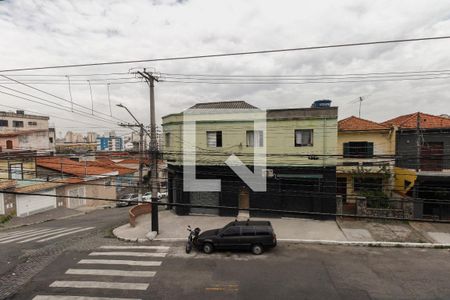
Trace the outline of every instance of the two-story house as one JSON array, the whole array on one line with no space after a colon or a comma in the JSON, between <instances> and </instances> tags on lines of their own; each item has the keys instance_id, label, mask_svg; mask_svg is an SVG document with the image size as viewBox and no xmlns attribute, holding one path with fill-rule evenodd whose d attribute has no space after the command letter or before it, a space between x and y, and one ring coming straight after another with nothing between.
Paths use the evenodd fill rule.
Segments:
<instances>
[{"instance_id":1,"label":"two-story house","mask_svg":"<svg viewBox=\"0 0 450 300\"><path fill-rule=\"evenodd\" d=\"M11 150L33 150L45 152L54 151L56 140L54 128L49 128L49 118L50 117L26 114L23 110L18 110L15 112L0 112L0 151Z\"/></svg>"},{"instance_id":2,"label":"two-story house","mask_svg":"<svg viewBox=\"0 0 450 300\"><path fill-rule=\"evenodd\" d=\"M355 213L357 196L372 195L375 199L381 195L391 198L394 179L395 132L395 129L389 126L352 116L338 122L338 148L337 153L339 158L337 169L337 194L342 196L346 213Z\"/></svg>"},{"instance_id":3,"label":"two-story house","mask_svg":"<svg viewBox=\"0 0 450 300\"><path fill-rule=\"evenodd\" d=\"M167 161L169 202L203 206L224 206L218 209L183 206L174 207L177 214L204 213L236 216L240 209L255 208L301 212L335 213L336 209L335 187L336 173L337 107L278 109L261 110L243 101L199 103L185 111L163 117L164 145L164 157ZM231 169L227 162L231 156L236 157L256 176L263 177L266 185L264 191L253 188ZM219 180L220 189L209 191L204 186L200 186L200 192L187 187L186 172L195 172L195 178L203 180ZM252 211L251 215L260 215L264 213ZM289 213L279 213L284 216Z\"/></svg>"},{"instance_id":4,"label":"two-story house","mask_svg":"<svg viewBox=\"0 0 450 300\"><path fill-rule=\"evenodd\" d=\"M383 125L393 126L397 127L396 138L396 182L395 187L398 192L415 198L415 207L414 212L416 218L429 218L450 219L450 119L443 117L418 112L411 114L403 115L384 122Z\"/></svg>"}]
</instances>

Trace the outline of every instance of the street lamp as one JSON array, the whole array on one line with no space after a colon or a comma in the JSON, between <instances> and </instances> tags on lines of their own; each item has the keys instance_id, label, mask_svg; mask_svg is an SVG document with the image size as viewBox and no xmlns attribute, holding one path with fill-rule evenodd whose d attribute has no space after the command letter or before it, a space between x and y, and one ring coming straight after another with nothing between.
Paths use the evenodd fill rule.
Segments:
<instances>
[{"instance_id":1,"label":"street lamp","mask_svg":"<svg viewBox=\"0 0 450 300\"><path fill-rule=\"evenodd\" d=\"M126 106L120 103L121 104L116 104L116 106L126 109L129 114L133 117L137 124L136 125L126 124L119 124L120 126L129 127L140 127L140 134L139 155L139 189L138 198L139 204L142 200L143 192L143 167L144 163L143 158L144 149L143 144L143 139L144 131L146 131L142 123L140 123L137 119Z\"/></svg>"}]
</instances>

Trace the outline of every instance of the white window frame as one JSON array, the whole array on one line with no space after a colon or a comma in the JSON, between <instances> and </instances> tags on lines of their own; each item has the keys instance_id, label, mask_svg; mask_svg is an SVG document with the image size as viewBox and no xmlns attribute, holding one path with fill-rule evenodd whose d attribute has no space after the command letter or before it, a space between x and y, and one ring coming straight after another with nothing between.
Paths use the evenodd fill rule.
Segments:
<instances>
[{"instance_id":1,"label":"white window frame","mask_svg":"<svg viewBox=\"0 0 450 300\"><path fill-rule=\"evenodd\" d=\"M248 131L246 131L246 147L263 147L264 145L264 134L262 130L256 130L258 131L250 130ZM256 135L254 134L257 133Z\"/></svg>"},{"instance_id":2,"label":"white window frame","mask_svg":"<svg viewBox=\"0 0 450 300\"><path fill-rule=\"evenodd\" d=\"M314 144L314 130L312 129L295 129L294 134L294 143L295 147L304 147L313 146ZM309 132L310 134L310 139L309 143L303 143L303 133L305 132ZM300 135L300 143L297 142Z\"/></svg>"}]
</instances>

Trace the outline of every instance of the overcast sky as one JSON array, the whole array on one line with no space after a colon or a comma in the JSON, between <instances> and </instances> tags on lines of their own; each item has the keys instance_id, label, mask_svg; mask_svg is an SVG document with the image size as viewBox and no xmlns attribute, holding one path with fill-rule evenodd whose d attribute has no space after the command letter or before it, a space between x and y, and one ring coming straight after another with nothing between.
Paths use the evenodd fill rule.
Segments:
<instances>
[{"instance_id":1,"label":"overcast sky","mask_svg":"<svg viewBox=\"0 0 450 300\"><path fill-rule=\"evenodd\" d=\"M0 69L138 59L246 51L416 37L450 35L450 2L438 0L414 1L263 1L201 0L167 1L136 0L130 1L7 0L0 2ZM308 107L315 99L330 99L339 107L339 119L358 114L358 104L354 100L363 95L362 117L381 122L398 115L420 111L435 114L450 113L449 78L408 81L350 82L291 85L272 84L222 85L160 82L156 88L157 116L178 112L200 101L243 100L262 108ZM243 75L310 75L442 70L450 69L450 39L406 44L386 45L209 59L66 69L20 72L9 72L18 75L54 74L63 75L124 73L144 67L162 73ZM0 93L0 110L9 110L8 106L49 115L57 127L57 132L94 130L102 134L112 124L5 95ZM148 87L143 83L110 84L111 104L124 103L143 122L149 123ZM85 79L106 79L114 75L84 77L68 77L73 81L72 96L74 102L91 108L89 85ZM69 101L70 96L65 77L10 76L18 80L56 79L50 84L34 85ZM98 81L92 87L95 110L109 114L106 81ZM32 94L70 108L70 103L19 85L5 85L5 79L0 77L0 82L4 86ZM131 118L120 108L112 107L113 117L132 122ZM134 76L125 74L114 76L118 78ZM0 91L11 92L0 86Z\"/></svg>"}]
</instances>

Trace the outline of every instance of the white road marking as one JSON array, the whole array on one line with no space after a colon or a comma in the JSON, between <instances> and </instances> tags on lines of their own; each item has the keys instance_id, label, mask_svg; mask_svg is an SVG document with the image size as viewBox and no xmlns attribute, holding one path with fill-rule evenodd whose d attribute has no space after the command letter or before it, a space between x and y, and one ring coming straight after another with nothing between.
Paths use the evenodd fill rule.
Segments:
<instances>
[{"instance_id":1,"label":"white road marking","mask_svg":"<svg viewBox=\"0 0 450 300\"><path fill-rule=\"evenodd\" d=\"M84 288L88 289L92 288L103 289L109 289L130 290L147 290L150 284L144 283L134 283L112 282L90 281L55 281L49 286L52 287L75 288Z\"/></svg>"},{"instance_id":2,"label":"white road marking","mask_svg":"<svg viewBox=\"0 0 450 300\"><path fill-rule=\"evenodd\" d=\"M140 266L160 266L162 262L160 261L144 261L124 260L116 260L96 259L83 259L78 262L78 264L98 264L115 265L119 265Z\"/></svg>"},{"instance_id":3,"label":"white road marking","mask_svg":"<svg viewBox=\"0 0 450 300\"><path fill-rule=\"evenodd\" d=\"M51 229L47 228L32 233L19 236L17 236L11 237L7 239L2 239L4 240L0 241L0 244L8 243L21 240L27 238L39 235L41 234L53 232L61 230L62 228Z\"/></svg>"},{"instance_id":4,"label":"white road marking","mask_svg":"<svg viewBox=\"0 0 450 300\"><path fill-rule=\"evenodd\" d=\"M12 236L17 234L21 234L30 233L38 230L40 229L30 229L28 230L18 231L14 231L5 233L1 233L0 235L0 239L4 239L4 238Z\"/></svg>"},{"instance_id":5,"label":"white road marking","mask_svg":"<svg viewBox=\"0 0 450 300\"><path fill-rule=\"evenodd\" d=\"M121 270L101 269L68 269L65 274L78 275L90 275L113 276L136 277L154 277L156 273L155 271L125 271Z\"/></svg>"},{"instance_id":6,"label":"white road marking","mask_svg":"<svg viewBox=\"0 0 450 300\"><path fill-rule=\"evenodd\" d=\"M54 295L38 295L33 298L33 300L140 300L142 299L134 298L112 298L98 297L78 296L74 296Z\"/></svg>"},{"instance_id":7,"label":"white road marking","mask_svg":"<svg viewBox=\"0 0 450 300\"><path fill-rule=\"evenodd\" d=\"M55 239L60 237L70 235L79 232L90 230L96 228L94 227L86 227L88 228L83 228L76 230L74 230L70 232L59 234L58 235L43 239L36 241L39 242L43 242Z\"/></svg>"},{"instance_id":8,"label":"white road marking","mask_svg":"<svg viewBox=\"0 0 450 300\"><path fill-rule=\"evenodd\" d=\"M170 247L166 246L101 246L100 249L117 249L115 250L124 249L140 249L157 250L163 250L168 251Z\"/></svg>"},{"instance_id":9,"label":"white road marking","mask_svg":"<svg viewBox=\"0 0 450 300\"><path fill-rule=\"evenodd\" d=\"M93 256L124 256L143 257L164 257L168 254L166 253L157 253L137 252L117 252L113 251L115 252L93 252L88 255Z\"/></svg>"},{"instance_id":10,"label":"white road marking","mask_svg":"<svg viewBox=\"0 0 450 300\"><path fill-rule=\"evenodd\" d=\"M40 239L46 237L61 233L69 231L80 228L81 227L74 227L76 228L61 229L57 231L49 233L45 233L41 235L40 235L17 242L19 243L24 243Z\"/></svg>"}]
</instances>

